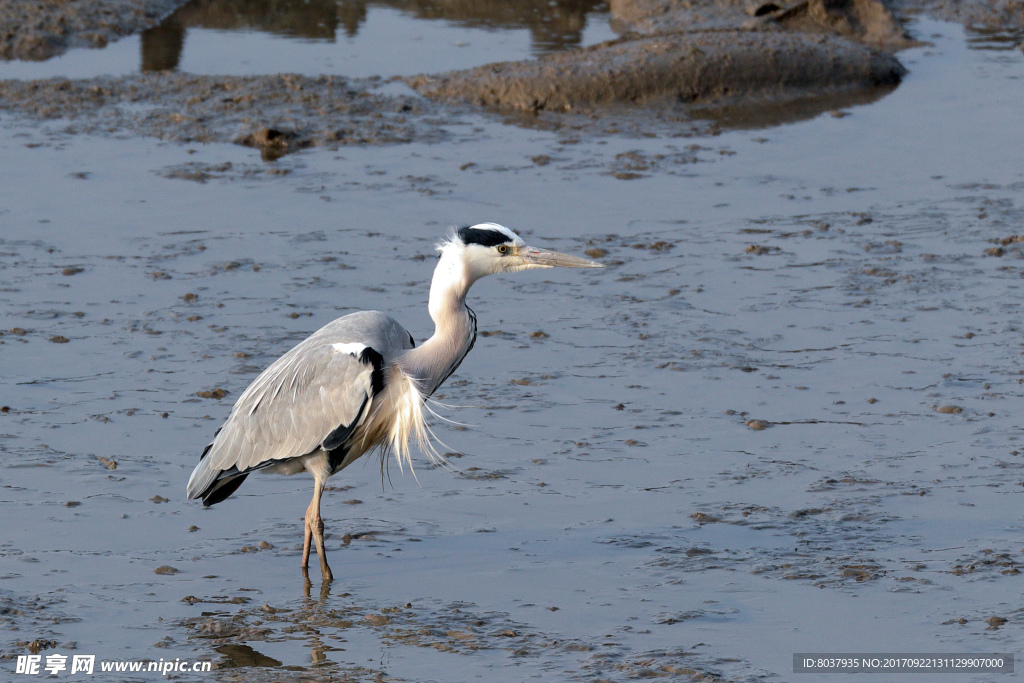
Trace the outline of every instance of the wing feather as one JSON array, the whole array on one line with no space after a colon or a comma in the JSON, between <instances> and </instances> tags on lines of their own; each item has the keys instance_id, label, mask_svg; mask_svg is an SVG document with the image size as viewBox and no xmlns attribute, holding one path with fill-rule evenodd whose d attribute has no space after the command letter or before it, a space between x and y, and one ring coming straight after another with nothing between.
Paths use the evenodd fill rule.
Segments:
<instances>
[{"instance_id":1,"label":"wing feather","mask_svg":"<svg viewBox=\"0 0 1024 683\"><path fill-rule=\"evenodd\" d=\"M196 499L216 483L220 474L244 472L314 452L338 427L349 427L351 433L367 417L383 376L382 366L410 346L409 333L387 315L375 312L361 312L335 320L287 352L260 374L240 396L225 423L190 478L188 496ZM375 353L360 353L368 348Z\"/></svg>"}]
</instances>

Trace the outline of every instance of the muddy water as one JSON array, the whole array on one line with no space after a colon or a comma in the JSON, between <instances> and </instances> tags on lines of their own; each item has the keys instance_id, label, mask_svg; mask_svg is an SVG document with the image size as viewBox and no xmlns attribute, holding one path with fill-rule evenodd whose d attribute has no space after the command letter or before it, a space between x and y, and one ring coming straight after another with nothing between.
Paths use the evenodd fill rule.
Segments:
<instances>
[{"instance_id":1,"label":"muddy water","mask_svg":"<svg viewBox=\"0 0 1024 683\"><path fill-rule=\"evenodd\" d=\"M888 98L793 125L695 138L594 136L508 126L481 116L458 119L478 133L472 142L305 151L266 165L247 147L170 145L149 139L69 135L62 126L3 118L3 182L0 186L1 472L0 667L13 672L15 653L95 654L101 659L211 659L219 680L424 680L629 679L648 676L738 680L791 680L794 651L1016 652L1021 642L1022 485L1020 264L1024 190L1023 54L955 26L921 20L912 29L932 46L901 53L911 73ZM228 501L208 511L182 497L188 473L233 400L261 368L313 329L355 308L388 309L421 339L431 331L424 307L433 242L453 222L501 220L542 246L595 255L609 266L602 272L535 272L480 281L470 296L484 335L440 396L444 414L467 426L437 425L456 472L419 466L415 478L367 459L333 480L324 511L336 582L327 590L305 584L298 566L309 479L254 476Z\"/></svg>"},{"instance_id":2,"label":"muddy water","mask_svg":"<svg viewBox=\"0 0 1024 683\"><path fill-rule=\"evenodd\" d=\"M333 74L356 77L408 75L476 66L497 61L518 60L554 51L596 43L616 37L609 27L606 4L597 0L564 0L552 3L524 0L502 3L409 3L398 0L373 2L324 0L272 2L268 0L195 0L168 17L160 25L100 49L79 48L44 62L0 62L0 78L34 79L55 77L80 78L170 70L199 74L248 76L268 73Z\"/></svg>"}]
</instances>

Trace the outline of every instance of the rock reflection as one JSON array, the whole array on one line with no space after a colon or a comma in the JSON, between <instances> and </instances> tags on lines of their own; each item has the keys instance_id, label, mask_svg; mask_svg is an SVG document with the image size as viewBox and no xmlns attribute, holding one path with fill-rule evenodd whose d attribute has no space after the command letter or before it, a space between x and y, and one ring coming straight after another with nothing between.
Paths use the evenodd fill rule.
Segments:
<instances>
[{"instance_id":1,"label":"rock reflection","mask_svg":"<svg viewBox=\"0 0 1024 683\"><path fill-rule=\"evenodd\" d=\"M534 53L541 54L578 46L582 43L582 34L586 24L586 15L592 12L607 11L607 3L602 0L506 0L496 2L492 0L377 0L369 4L390 7L409 12L418 18L448 20L468 27L479 28L525 29L531 31ZM368 4L359 0L341 0L340 5L364 5Z\"/></svg>"},{"instance_id":2,"label":"rock reflection","mask_svg":"<svg viewBox=\"0 0 1024 683\"><path fill-rule=\"evenodd\" d=\"M176 69L184 46L185 36L185 28L172 16L159 25L142 32L141 70L145 72L172 70Z\"/></svg>"},{"instance_id":3,"label":"rock reflection","mask_svg":"<svg viewBox=\"0 0 1024 683\"><path fill-rule=\"evenodd\" d=\"M692 116L714 122L724 130L752 130L768 128L813 119L830 111L837 119L846 115L845 109L867 105L880 100L896 90L897 85L880 85L875 87L843 90L822 95L799 97L791 99L767 100L731 103L706 107L696 107L692 109Z\"/></svg>"},{"instance_id":4,"label":"rock reflection","mask_svg":"<svg viewBox=\"0 0 1024 683\"><path fill-rule=\"evenodd\" d=\"M340 29L347 37L355 37L367 19L368 7L380 7L399 10L425 20L444 20L470 28L511 29L528 29L531 34L534 53L540 54L578 46L582 43L588 13L607 10L607 2L601 0L444 0L194 0L168 17L162 24L142 33L142 71L176 70L180 61L188 28L240 31L260 31L298 39L333 42Z\"/></svg>"},{"instance_id":5,"label":"rock reflection","mask_svg":"<svg viewBox=\"0 0 1024 683\"><path fill-rule=\"evenodd\" d=\"M264 667L277 667L282 666L282 662L262 654L245 644L237 643L229 643L213 648L226 658L219 663L219 668Z\"/></svg>"},{"instance_id":6,"label":"rock reflection","mask_svg":"<svg viewBox=\"0 0 1024 683\"><path fill-rule=\"evenodd\" d=\"M333 0L193 0L174 13L171 18L187 28L203 28L221 30L262 31L289 37L319 40L333 40L338 22L337 3Z\"/></svg>"}]
</instances>

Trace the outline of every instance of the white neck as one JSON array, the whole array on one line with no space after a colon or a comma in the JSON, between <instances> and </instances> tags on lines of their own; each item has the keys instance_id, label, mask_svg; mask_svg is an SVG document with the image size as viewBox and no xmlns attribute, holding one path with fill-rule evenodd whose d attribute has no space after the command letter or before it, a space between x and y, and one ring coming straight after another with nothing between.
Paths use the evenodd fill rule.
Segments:
<instances>
[{"instance_id":1,"label":"white neck","mask_svg":"<svg viewBox=\"0 0 1024 683\"><path fill-rule=\"evenodd\" d=\"M430 396L455 369L474 342L476 331L475 321L464 301L470 287L476 278L468 273L459 251L455 249L445 249L434 272L429 297L428 311L435 324L434 334L419 347L403 354L397 362L405 373L418 381L424 396Z\"/></svg>"}]
</instances>

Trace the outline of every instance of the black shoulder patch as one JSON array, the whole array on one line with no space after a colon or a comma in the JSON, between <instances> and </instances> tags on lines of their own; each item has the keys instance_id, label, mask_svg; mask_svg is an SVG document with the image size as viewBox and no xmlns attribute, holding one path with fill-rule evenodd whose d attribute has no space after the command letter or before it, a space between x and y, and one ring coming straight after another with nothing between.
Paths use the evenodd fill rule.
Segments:
<instances>
[{"instance_id":1,"label":"black shoulder patch","mask_svg":"<svg viewBox=\"0 0 1024 683\"><path fill-rule=\"evenodd\" d=\"M359 357L360 362L371 365L373 369L371 376L372 395L377 396L384 388L383 358L381 354L372 348L368 346L364 348Z\"/></svg>"},{"instance_id":2,"label":"black shoulder patch","mask_svg":"<svg viewBox=\"0 0 1024 683\"><path fill-rule=\"evenodd\" d=\"M385 384L383 367L384 363L383 356L373 348L366 346L358 357L359 362L371 366L371 388L372 396L365 397L356 415L350 424L343 424L334 429L321 443L321 447L328 453L328 463L332 472L338 470L348 453L346 442L355 430L371 398L376 396L382 392Z\"/></svg>"},{"instance_id":3,"label":"black shoulder patch","mask_svg":"<svg viewBox=\"0 0 1024 683\"><path fill-rule=\"evenodd\" d=\"M457 233L461 241L466 245L475 244L487 247L494 247L503 244L510 243L512 240L506 235L500 231L487 229L479 229L465 226L459 228Z\"/></svg>"}]
</instances>

